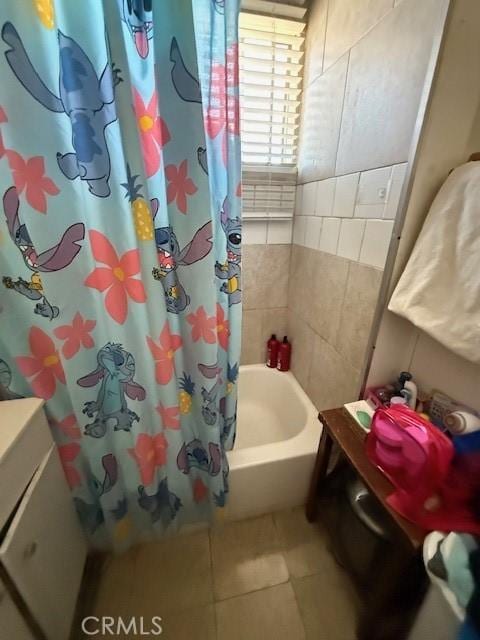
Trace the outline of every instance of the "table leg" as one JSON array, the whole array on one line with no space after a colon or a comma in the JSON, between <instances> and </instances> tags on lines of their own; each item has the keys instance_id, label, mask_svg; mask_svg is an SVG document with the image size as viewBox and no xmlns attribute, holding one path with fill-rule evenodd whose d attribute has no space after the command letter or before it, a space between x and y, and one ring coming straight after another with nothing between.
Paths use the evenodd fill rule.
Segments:
<instances>
[{"instance_id":1,"label":"table leg","mask_svg":"<svg viewBox=\"0 0 480 640\"><path fill-rule=\"evenodd\" d=\"M308 522L312 522L316 520L318 507L318 489L321 483L324 479L326 475L330 458L333 442L330 433L324 424L320 440L315 464L311 479L307 501L305 511Z\"/></svg>"}]
</instances>

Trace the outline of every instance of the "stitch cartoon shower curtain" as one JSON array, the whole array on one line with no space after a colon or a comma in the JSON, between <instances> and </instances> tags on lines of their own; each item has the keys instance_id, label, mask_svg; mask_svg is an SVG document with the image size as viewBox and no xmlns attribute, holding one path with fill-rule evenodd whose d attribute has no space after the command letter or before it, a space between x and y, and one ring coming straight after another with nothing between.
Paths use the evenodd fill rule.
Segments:
<instances>
[{"instance_id":1,"label":"stitch cartoon shower curtain","mask_svg":"<svg viewBox=\"0 0 480 640\"><path fill-rule=\"evenodd\" d=\"M5 397L36 396L45 399L47 413L79 517L94 547L120 548L208 517L225 504L228 491L228 467L225 452L234 445L241 314L240 248L241 244L237 34L238 0L27 0L2 4L0 11L0 173L2 204L0 214L0 383Z\"/></svg>"}]
</instances>

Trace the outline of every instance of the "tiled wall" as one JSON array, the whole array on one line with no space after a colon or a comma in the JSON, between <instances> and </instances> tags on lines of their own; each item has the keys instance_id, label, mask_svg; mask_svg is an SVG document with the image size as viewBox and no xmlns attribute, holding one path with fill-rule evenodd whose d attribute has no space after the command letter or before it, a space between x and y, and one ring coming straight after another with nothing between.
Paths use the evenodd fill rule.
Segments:
<instances>
[{"instance_id":1,"label":"tiled wall","mask_svg":"<svg viewBox=\"0 0 480 640\"><path fill-rule=\"evenodd\" d=\"M296 211L293 238L295 244L319 250L379 268L384 266L406 170L406 162L397 165L310 182L297 187Z\"/></svg>"},{"instance_id":2,"label":"tiled wall","mask_svg":"<svg viewBox=\"0 0 480 640\"><path fill-rule=\"evenodd\" d=\"M408 156L437 24L438 0L349 0L313 0L307 34L306 71L298 168L298 183L289 285L287 327L293 343L292 370L319 409L333 407L357 398L370 330L407 165Z\"/></svg>"},{"instance_id":3,"label":"tiled wall","mask_svg":"<svg viewBox=\"0 0 480 640\"><path fill-rule=\"evenodd\" d=\"M313 0L308 24L301 136L298 165L299 182L303 183L402 163L407 160L434 36L438 28L439 0L403 0L394 6L393 0Z\"/></svg>"},{"instance_id":4,"label":"tiled wall","mask_svg":"<svg viewBox=\"0 0 480 640\"><path fill-rule=\"evenodd\" d=\"M272 332L282 336L287 333L287 303L291 248L291 244L244 245L242 255L243 318L242 335L242 347L241 364L248 364L265 362L265 350L266 342Z\"/></svg>"},{"instance_id":5,"label":"tiled wall","mask_svg":"<svg viewBox=\"0 0 480 640\"><path fill-rule=\"evenodd\" d=\"M288 321L287 326L292 342L292 371L318 408L331 408L353 399L358 392L367 342L383 271L334 255L304 247L293 245L288 295Z\"/></svg>"},{"instance_id":6,"label":"tiled wall","mask_svg":"<svg viewBox=\"0 0 480 640\"><path fill-rule=\"evenodd\" d=\"M478 25L480 21L480 3L476 0L455 0L450 14L439 67L420 144L411 196L398 252L391 286L394 287L405 265L433 199L452 168L465 162L471 154L480 150L480 78L477 61L480 57L480 41L478 37ZM383 315L368 381L370 385L382 384L395 378L399 371L410 370L423 390L439 389L480 412L480 367L458 356L415 327L408 321L386 310Z\"/></svg>"},{"instance_id":7,"label":"tiled wall","mask_svg":"<svg viewBox=\"0 0 480 640\"><path fill-rule=\"evenodd\" d=\"M281 220L255 220L244 217L243 222L242 237L243 245L268 244L290 244L292 240L293 219Z\"/></svg>"}]
</instances>

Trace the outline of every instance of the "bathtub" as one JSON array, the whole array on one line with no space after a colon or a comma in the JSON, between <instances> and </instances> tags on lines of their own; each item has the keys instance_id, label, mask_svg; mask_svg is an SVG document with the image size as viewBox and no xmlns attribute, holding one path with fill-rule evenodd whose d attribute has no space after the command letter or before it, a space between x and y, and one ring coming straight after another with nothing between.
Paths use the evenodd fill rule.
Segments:
<instances>
[{"instance_id":1,"label":"bathtub","mask_svg":"<svg viewBox=\"0 0 480 640\"><path fill-rule=\"evenodd\" d=\"M317 418L317 411L291 372L279 372L264 365L240 366L237 433L234 449L227 453L230 469L229 481L230 491L228 505L225 516L229 519L236 520L303 504L306 498L322 427Z\"/></svg>"}]
</instances>

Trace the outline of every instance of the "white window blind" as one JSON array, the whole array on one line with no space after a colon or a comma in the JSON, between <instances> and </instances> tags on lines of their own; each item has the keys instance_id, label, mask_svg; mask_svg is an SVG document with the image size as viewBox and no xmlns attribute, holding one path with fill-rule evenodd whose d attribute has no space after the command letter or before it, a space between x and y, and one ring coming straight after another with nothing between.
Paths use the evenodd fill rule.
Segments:
<instances>
[{"instance_id":1,"label":"white window blind","mask_svg":"<svg viewBox=\"0 0 480 640\"><path fill-rule=\"evenodd\" d=\"M242 214L245 220L252 219L274 219L279 220L293 217L295 203L296 181L296 169L289 167L247 166L243 164L242 177Z\"/></svg>"},{"instance_id":2,"label":"white window blind","mask_svg":"<svg viewBox=\"0 0 480 640\"><path fill-rule=\"evenodd\" d=\"M304 39L305 23L300 21L281 18L270 15L257 15L252 13L242 12L240 16L239 31L240 97L242 148L242 163L252 165L286 165L295 166L297 157L298 134L302 88Z\"/></svg>"}]
</instances>

